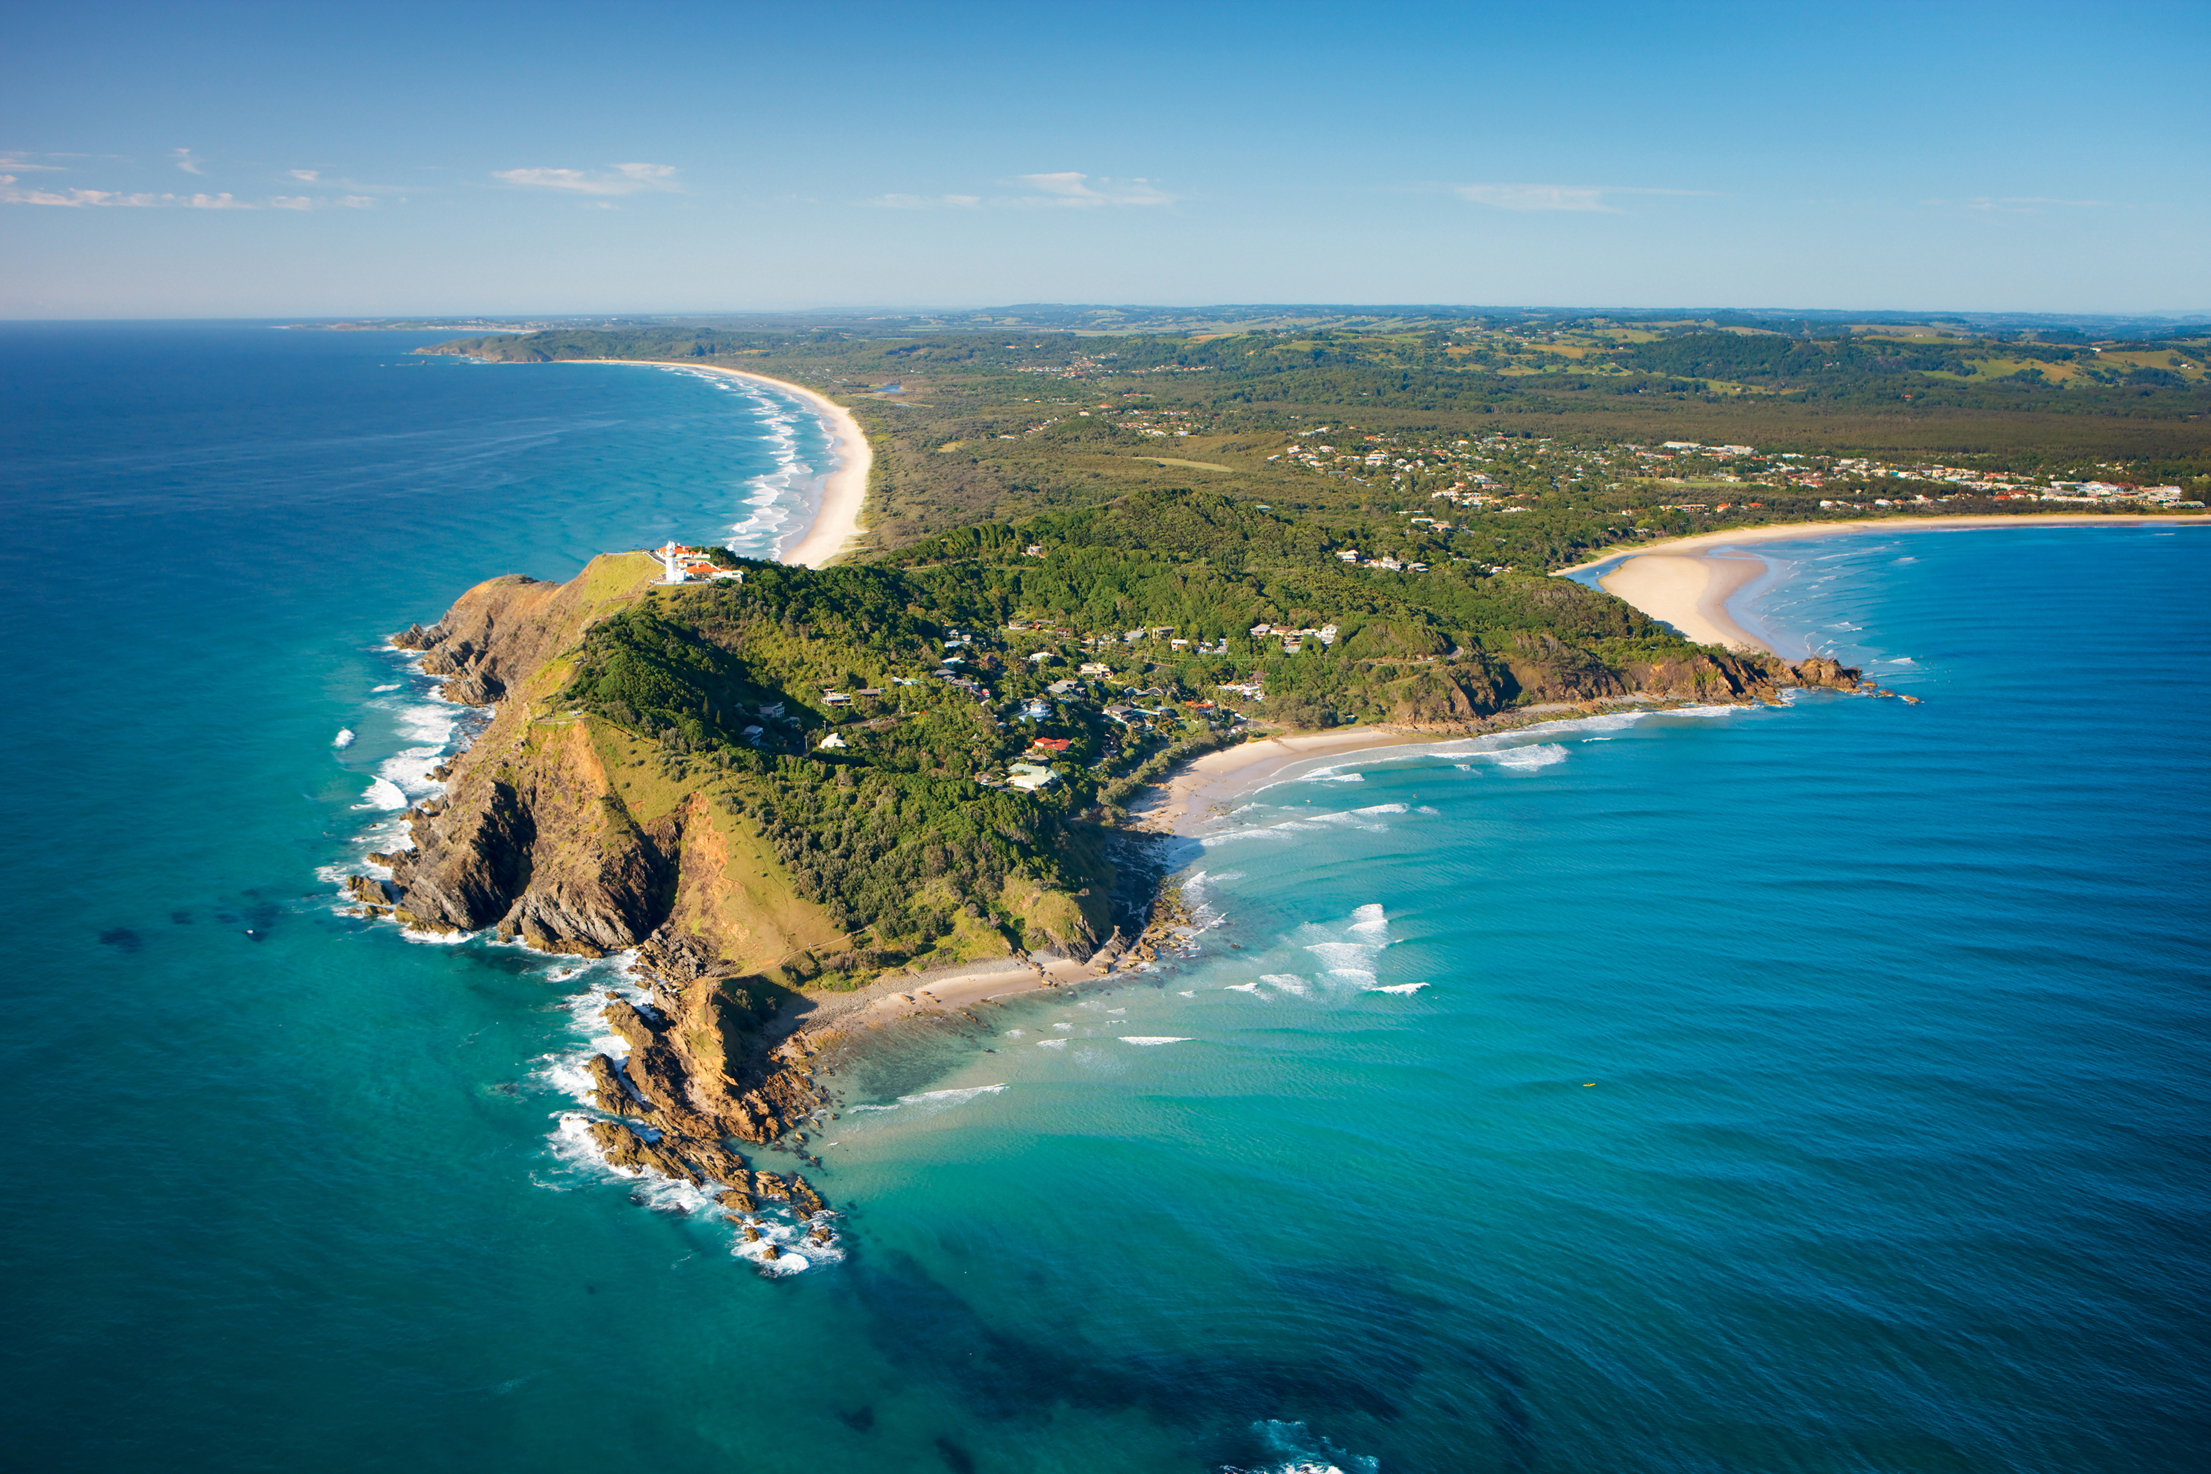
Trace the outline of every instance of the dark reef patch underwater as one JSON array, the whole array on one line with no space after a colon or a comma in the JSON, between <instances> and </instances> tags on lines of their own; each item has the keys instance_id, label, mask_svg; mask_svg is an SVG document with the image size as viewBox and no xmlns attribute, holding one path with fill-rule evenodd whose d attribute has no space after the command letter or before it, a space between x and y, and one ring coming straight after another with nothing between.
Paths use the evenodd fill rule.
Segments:
<instances>
[{"instance_id":1,"label":"dark reef patch underwater","mask_svg":"<svg viewBox=\"0 0 2211 1474\"><path fill-rule=\"evenodd\" d=\"M1913 533L1802 543L1760 611L1925 705L1807 694L1789 709L1587 722L1519 736L1488 754L1394 752L1280 785L1174 862L1213 927L1196 957L1091 993L1018 1000L840 1076L841 1115L814 1134L822 1191L846 1212L843 1261L769 1278L701 1205L597 1166L560 1128L609 966L474 944L424 945L336 912L325 880L429 767L453 720L378 640L494 572L565 578L601 548L723 537L819 438L693 377L603 366L486 367L404 354L439 335L277 332L236 324L0 328L9 417L0 526L18 697L0 736L13 789L10 1077L36 1083L7 1142L8 1447L52 1468L598 1470L612 1461L679 1468L1277 1470L1301 1460L1351 1471L2182 1471L2200 1467L2210 1354L2203 1328L2207 850L2211 544L2194 528Z\"/></svg>"}]
</instances>

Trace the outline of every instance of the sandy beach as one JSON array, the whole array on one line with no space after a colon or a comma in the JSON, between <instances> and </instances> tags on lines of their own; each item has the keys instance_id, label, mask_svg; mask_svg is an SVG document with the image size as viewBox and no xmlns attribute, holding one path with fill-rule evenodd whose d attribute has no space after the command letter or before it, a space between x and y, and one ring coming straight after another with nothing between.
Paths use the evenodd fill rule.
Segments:
<instances>
[{"instance_id":1,"label":"sandy beach","mask_svg":"<svg viewBox=\"0 0 2211 1474\"><path fill-rule=\"evenodd\" d=\"M1624 549L1554 572L1555 577L1594 569L1623 556L1639 558L1660 554L1696 553L1708 548L1866 532L1934 531L2033 526L2167 526L2197 524L2211 526L2211 516L2140 514L2051 513L2043 514L1900 517L1775 524L1711 532Z\"/></svg>"},{"instance_id":2,"label":"sandy beach","mask_svg":"<svg viewBox=\"0 0 2211 1474\"><path fill-rule=\"evenodd\" d=\"M1618 567L1598 580L1600 586L1640 611L1667 624L1695 642L1771 654L1771 647L1746 632L1728 613L1727 599L1765 573L1767 564L1753 554L1710 556L1706 549L1864 532L1948 531L2029 526L2170 526L2211 520L2151 514L2075 514L2071 513L1865 519L1772 525L1713 532L1651 544L1632 553ZM1621 555L1615 554L1558 571L1562 575L1594 569Z\"/></svg>"},{"instance_id":3,"label":"sandy beach","mask_svg":"<svg viewBox=\"0 0 2211 1474\"><path fill-rule=\"evenodd\" d=\"M1102 975L1092 963L1039 956L1034 966L1009 957L932 968L921 974L891 973L850 994L815 995L813 1009L805 1014L801 1028L816 1032L864 1028L918 1015L961 1010L988 1001L1032 993L1054 985L1065 986L1095 981Z\"/></svg>"},{"instance_id":4,"label":"sandy beach","mask_svg":"<svg viewBox=\"0 0 2211 1474\"><path fill-rule=\"evenodd\" d=\"M1131 808L1131 829L1186 834L1235 799L1273 780L1283 770L1304 760L1375 749L1452 740L1445 734L1398 731L1374 726L1260 739L1211 752L1183 765L1162 783L1153 785L1146 798Z\"/></svg>"},{"instance_id":5,"label":"sandy beach","mask_svg":"<svg viewBox=\"0 0 2211 1474\"><path fill-rule=\"evenodd\" d=\"M1598 581L1601 586L1635 608L1666 623L1691 640L1741 650L1770 651L1770 647L1744 630L1728 613L1727 599L1768 571L1766 562L1754 556L1723 557L1682 554L1647 554L1630 559Z\"/></svg>"},{"instance_id":6,"label":"sandy beach","mask_svg":"<svg viewBox=\"0 0 2211 1474\"><path fill-rule=\"evenodd\" d=\"M825 479L821 503L811 524L796 544L780 553L781 562L818 568L828 564L847 551L861 534L860 520L872 462L872 448L850 411L818 392L801 385L752 372L702 364L639 360L578 360L669 367L756 381L805 400L831 431L831 446L838 463Z\"/></svg>"}]
</instances>

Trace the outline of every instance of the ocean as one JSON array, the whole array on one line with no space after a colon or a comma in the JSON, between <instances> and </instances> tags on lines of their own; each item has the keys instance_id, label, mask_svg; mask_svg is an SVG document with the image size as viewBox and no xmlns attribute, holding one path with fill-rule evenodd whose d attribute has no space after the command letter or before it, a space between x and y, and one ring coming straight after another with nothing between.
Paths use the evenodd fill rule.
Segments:
<instances>
[{"instance_id":1,"label":"ocean","mask_svg":"<svg viewBox=\"0 0 2211 1474\"><path fill-rule=\"evenodd\" d=\"M1744 612L1781 641L1836 654L1924 704L1808 693L1784 708L1621 717L1315 763L1164 856L1204 919L1191 956L1078 996L1025 999L896 1039L843 1069L816 1183L846 1215L840 1257L771 1277L685 1195L608 1173L575 1147L573 1072L619 969L480 944L426 945L337 913L329 882L412 797L460 722L379 639L502 571L565 578L599 549L714 540L763 554L802 526L823 437L793 402L655 369L410 359L434 334L281 332L248 323L0 327L9 714L7 1071L24 1109L5 1138L6 1444L24 1463L65 1469L1203 1471L2131 1471L2199 1469L2207 1433L2205 1132L2211 539L2157 528L1880 533L1787 544Z\"/></svg>"}]
</instances>

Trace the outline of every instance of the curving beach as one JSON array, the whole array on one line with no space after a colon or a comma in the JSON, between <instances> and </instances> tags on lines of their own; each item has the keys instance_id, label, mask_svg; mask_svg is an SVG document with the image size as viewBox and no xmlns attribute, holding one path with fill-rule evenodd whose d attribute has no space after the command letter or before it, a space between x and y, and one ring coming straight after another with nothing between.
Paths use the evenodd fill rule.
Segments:
<instances>
[{"instance_id":1,"label":"curving beach","mask_svg":"<svg viewBox=\"0 0 2211 1474\"><path fill-rule=\"evenodd\" d=\"M2171 526L2205 522L2204 518L2162 517L2155 514L1966 515L1922 518L1883 518L1766 525L1705 533L1651 544L1634 552L1597 580L1599 585L1635 608L1697 642L1773 654L1771 647L1742 628L1727 611L1728 598L1766 573L1768 565L1753 552L1720 557L1705 550L1854 533L1962 530L2030 526ZM1621 556L1617 553L1557 571L1556 577L1599 568Z\"/></svg>"},{"instance_id":2,"label":"curving beach","mask_svg":"<svg viewBox=\"0 0 2211 1474\"><path fill-rule=\"evenodd\" d=\"M851 411L826 396L802 385L757 373L710 365L653 360L590 360L669 368L755 381L806 401L831 432L831 448L838 461L824 479L821 501L809 526L794 546L781 552L779 562L820 568L846 553L862 534L860 520L873 459L871 446Z\"/></svg>"}]
</instances>

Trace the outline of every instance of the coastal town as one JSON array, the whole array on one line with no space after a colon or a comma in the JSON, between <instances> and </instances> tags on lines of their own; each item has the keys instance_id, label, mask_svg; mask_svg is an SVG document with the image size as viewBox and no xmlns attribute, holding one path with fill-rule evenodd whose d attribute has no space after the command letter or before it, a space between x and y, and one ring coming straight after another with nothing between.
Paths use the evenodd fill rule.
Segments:
<instances>
[{"instance_id":1,"label":"coastal town","mask_svg":"<svg viewBox=\"0 0 2211 1474\"><path fill-rule=\"evenodd\" d=\"M1658 503L1655 509L1702 511L1761 506L1751 494L1833 490L1842 495L1817 499L1820 507L1923 505L1938 500L2028 500L2072 504L2125 503L2185 507L2201 506L2177 485L2142 485L2122 480L2068 479L1936 462L1891 463L1864 456L1836 456L1759 450L1750 445L1675 441L1586 446L1556 440L1498 435L1445 441L1375 433L1356 435L1344 446L1319 440L1332 429L1323 425L1299 435L1267 460L1364 485L1385 485L1468 509L1502 514L1525 509L1512 503L1548 490L1621 491L1697 488L1731 499ZM1882 480L1907 484L1884 496L1869 495Z\"/></svg>"}]
</instances>

